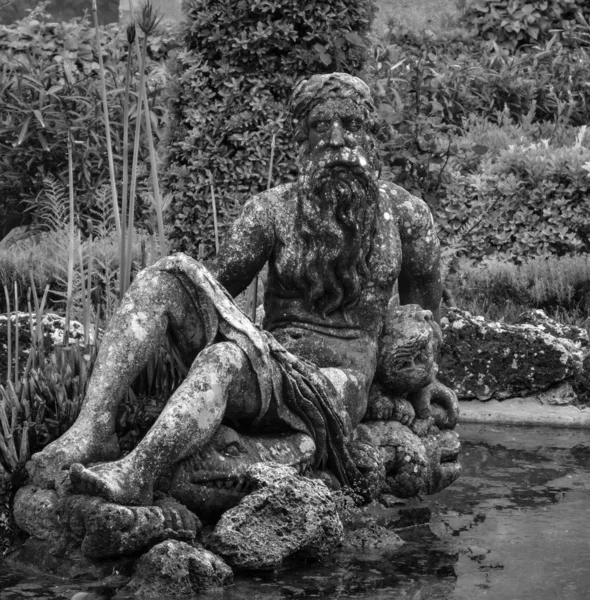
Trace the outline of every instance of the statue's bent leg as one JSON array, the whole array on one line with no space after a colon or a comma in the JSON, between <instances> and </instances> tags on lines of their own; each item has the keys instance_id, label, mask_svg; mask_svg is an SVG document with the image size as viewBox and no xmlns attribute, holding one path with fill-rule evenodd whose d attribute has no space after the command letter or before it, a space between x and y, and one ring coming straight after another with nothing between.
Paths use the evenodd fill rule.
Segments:
<instances>
[{"instance_id":1,"label":"statue's bent leg","mask_svg":"<svg viewBox=\"0 0 590 600\"><path fill-rule=\"evenodd\" d=\"M70 429L61 437L33 456L29 470L38 483L54 481L60 471L67 468L74 462L85 463L116 459L120 454L115 431L115 421L120 402L129 386L145 366L168 332L174 337L182 351L191 361L204 344L203 328L188 294L175 276L153 269L148 269L138 276L110 321L102 340L99 352L79 417Z\"/></svg>"},{"instance_id":2,"label":"statue's bent leg","mask_svg":"<svg viewBox=\"0 0 590 600\"><path fill-rule=\"evenodd\" d=\"M251 422L259 413L261 401L256 377L245 354L234 343L222 342L209 347L202 351L195 360L186 379L168 401L162 412L150 430L134 450L123 459L86 468L79 464L73 465L69 473L74 492L100 496L121 504L151 504L155 479L162 474L168 473L176 462L192 454L208 442L219 426L228 406L234 398L236 406L231 409L234 420L238 417L246 423Z\"/></svg>"},{"instance_id":3,"label":"statue's bent leg","mask_svg":"<svg viewBox=\"0 0 590 600\"><path fill-rule=\"evenodd\" d=\"M367 409L368 389L370 380L363 371L347 368L322 368L321 371L331 381L335 388L337 393L337 405L335 408L345 420L349 420L351 430L357 426L361 421Z\"/></svg>"}]
</instances>

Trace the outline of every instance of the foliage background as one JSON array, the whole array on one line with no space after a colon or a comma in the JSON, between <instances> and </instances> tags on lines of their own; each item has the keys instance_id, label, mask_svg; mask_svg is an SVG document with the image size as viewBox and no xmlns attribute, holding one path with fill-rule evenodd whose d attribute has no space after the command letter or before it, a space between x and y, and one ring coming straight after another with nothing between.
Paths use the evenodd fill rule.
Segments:
<instances>
[{"instance_id":1,"label":"foliage background","mask_svg":"<svg viewBox=\"0 0 590 600\"><path fill-rule=\"evenodd\" d=\"M91 3L87 0L52 0L48 6L48 12L54 20L59 21L82 17L85 12L90 12L91 8ZM0 23L5 24L11 24L27 16L27 11L35 8L38 4L38 0L16 0L14 3L9 0L0 0ZM99 16L99 23L103 24L116 22L118 18L119 0L97 0L97 5Z\"/></svg>"},{"instance_id":2,"label":"foliage background","mask_svg":"<svg viewBox=\"0 0 590 600\"><path fill-rule=\"evenodd\" d=\"M75 194L81 229L85 230L85 222L95 193L108 179L106 136L103 120L95 34L87 18L77 18L57 23L45 11L43 3L24 19L9 26L0 25L0 224L0 240L13 227L31 221L38 198L43 191L43 179L49 175L67 185L67 139L69 131L74 139L74 162ZM108 104L115 159L121 159L123 122L122 91L127 54L124 31L115 24L102 28L102 52L105 63L107 92L114 100ZM166 108L161 96L165 83L164 60L179 46L174 28L162 26L158 34L150 37L147 85L153 131L158 139L165 125ZM137 104L135 94L131 101L130 120L132 132L137 112ZM138 202L138 221L146 204ZM140 164L147 162L145 152L140 157ZM117 173L117 181L121 181L120 169ZM134 60L133 74L137 64Z\"/></svg>"},{"instance_id":3,"label":"foliage background","mask_svg":"<svg viewBox=\"0 0 590 600\"><path fill-rule=\"evenodd\" d=\"M163 185L173 195L169 212L170 236L176 249L207 257L214 253L213 213L210 182L214 183L218 212L223 232L245 199L266 189L273 134L276 141L273 169L273 182L285 182L294 179L295 150L290 140L285 105L297 79L314 74L340 70L360 74L367 57L368 37L375 12L373 0L326 0L309 3L287 2L276 0L261 2L237 0L191 0L187 3L188 19L184 34L185 50L179 53L172 67L170 94L170 128L164 147L166 151Z\"/></svg>"}]
</instances>

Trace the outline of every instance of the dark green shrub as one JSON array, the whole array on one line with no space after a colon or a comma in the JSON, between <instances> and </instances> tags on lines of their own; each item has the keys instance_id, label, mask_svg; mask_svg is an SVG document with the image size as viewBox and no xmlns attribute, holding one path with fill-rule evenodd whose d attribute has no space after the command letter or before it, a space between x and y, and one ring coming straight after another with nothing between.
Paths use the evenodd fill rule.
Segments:
<instances>
[{"instance_id":1,"label":"dark green shrub","mask_svg":"<svg viewBox=\"0 0 590 600\"><path fill-rule=\"evenodd\" d=\"M163 185L173 195L168 215L172 227L170 236L176 248L195 255L201 243L205 257L214 252L213 218L211 202L211 181L214 185L219 219L224 227L244 200L266 188L272 137L277 136L272 183L286 182L294 177L295 150L290 139L285 104L298 78L321 72L344 71L358 75L365 61L367 38L374 12L373 0L326 0L306 3L289 0L190 0L186 6L188 19L185 28L185 50L180 52L173 65L170 90L170 126L165 146L167 150L166 168L162 172Z\"/></svg>"},{"instance_id":2,"label":"dark green shrub","mask_svg":"<svg viewBox=\"0 0 590 600\"><path fill-rule=\"evenodd\" d=\"M482 39L491 41L504 48L513 51L524 46L546 42L556 34L561 36L564 42L575 45L588 42L584 36L579 36L587 27L587 21L590 17L590 8L586 0L478 0L469 6L465 12L462 21L468 26L474 28Z\"/></svg>"}]
</instances>

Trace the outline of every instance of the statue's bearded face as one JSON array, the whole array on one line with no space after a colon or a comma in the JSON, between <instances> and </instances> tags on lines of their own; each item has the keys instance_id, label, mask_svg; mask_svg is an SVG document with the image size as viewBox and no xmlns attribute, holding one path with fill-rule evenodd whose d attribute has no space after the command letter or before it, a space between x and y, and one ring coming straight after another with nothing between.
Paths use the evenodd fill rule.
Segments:
<instances>
[{"instance_id":1,"label":"statue's bearded face","mask_svg":"<svg viewBox=\"0 0 590 600\"><path fill-rule=\"evenodd\" d=\"M328 98L313 107L308 116L307 125L307 137L303 142L299 153L298 208L298 253L295 280L311 308L327 315L339 309L345 312L359 302L364 281L370 276L369 261L373 245L378 198L377 180L380 166L375 140L370 128L366 107L350 98Z\"/></svg>"}]
</instances>

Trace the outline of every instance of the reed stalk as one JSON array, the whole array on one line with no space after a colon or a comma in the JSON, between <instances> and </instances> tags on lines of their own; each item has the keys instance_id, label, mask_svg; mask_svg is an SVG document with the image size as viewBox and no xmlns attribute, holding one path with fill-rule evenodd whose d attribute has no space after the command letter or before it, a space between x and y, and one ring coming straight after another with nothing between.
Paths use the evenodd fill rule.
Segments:
<instances>
[{"instance_id":1,"label":"reed stalk","mask_svg":"<svg viewBox=\"0 0 590 600\"><path fill-rule=\"evenodd\" d=\"M211 173L210 176L210 187L212 203L212 207L214 224L215 246L216 256L219 252L219 238L217 216L216 201L215 196L213 180Z\"/></svg>"},{"instance_id":2,"label":"reed stalk","mask_svg":"<svg viewBox=\"0 0 590 600\"><path fill-rule=\"evenodd\" d=\"M7 373L6 382L11 381L12 353L12 343L11 334L12 330L11 321L10 298L7 286L4 284L4 291L6 303L7 311L7 325L6 323L7 331Z\"/></svg>"},{"instance_id":3,"label":"reed stalk","mask_svg":"<svg viewBox=\"0 0 590 600\"><path fill-rule=\"evenodd\" d=\"M132 23L127 26L126 36L127 34L128 50L125 81L123 116L123 163L122 186L122 205L120 255L119 286L120 298L123 297L125 290L125 281L124 279L126 259L127 216L129 183L128 162L129 132L129 102L131 77L132 49L136 34L135 24Z\"/></svg>"},{"instance_id":4,"label":"reed stalk","mask_svg":"<svg viewBox=\"0 0 590 600\"><path fill-rule=\"evenodd\" d=\"M88 261L87 280L84 292L84 302L85 308L84 313L85 317L84 322L84 337L85 347L88 347L90 340L90 324L91 306L92 284L93 262L93 238L91 229L89 226L88 247Z\"/></svg>"},{"instance_id":5,"label":"reed stalk","mask_svg":"<svg viewBox=\"0 0 590 600\"><path fill-rule=\"evenodd\" d=\"M15 360L14 377L14 381L15 385L17 384L19 375L18 376L19 368L19 347L20 327L18 311L18 286L16 281L14 281L14 295L15 317Z\"/></svg>"},{"instance_id":6,"label":"reed stalk","mask_svg":"<svg viewBox=\"0 0 590 600\"><path fill-rule=\"evenodd\" d=\"M119 209L117 189L112 148L108 101L106 87L106 82L104 66L102 55L102 47L100 37L100 31L98 21L98 17L97 4L96 0L92 0L92 11L94 20L100 78L103 109L103 118L105 124L108 162L111 188L112 199L117 236L121 241L121 227L119 215Z\"/></svg>"},{"instance_id":7,"label":"reed stalk","mask_svg":"<svg viewBox=\"0 0 590 600\"><path fill-rule=\"evenodd\" d=\"M152 132L149 107L146 90L142 90L145 103L144 107L145 111L146 132L150 159L154 203L155 205L158 229L158 234L160 245L160 257L165 257L168 253L168 247L165 234L163 219L162 200L159 185L157 170L157 162L155 149ZM142 52L142 61L145 60L147 49L147 36L144 40ZM144 63L142 62L142 71L144 68Z\"/></svg>"},{"instance_id":8,"label":"reed stalk","mask_svg":"<svg viewBox=\"0 0 590 600\"><path fill-rule=\"evenodd\" d=\"M68 132L68 166L69 188L69 208L70 212L69 225L69 240L68 263L67 291L66 294L66 311L64 327L63 344L67 345L69 338L69 330L71 315L73 288L74 252L75 233L74 216L74 192L73 173L72 136Z\"/></svg>"},{"instance_id":9,"label":"reed stalk","mask_svg":"<svg viewBox=\"0 0 590 600\"><path fill-rule=\"evenodd\" d=\"M140 69L140 78L137 95L138 99L133 154L132 161L129 198L129 212L128 217L126 259L122 267L124 270L124 283L122 292L125 293L129 286L131 272L134 218L137 177L137 171L141 126L141 114L143 98L143 91L145 75L144 71ZM137 37L135 39L136 48L139 52L139 43Z\"/></svg>"},{"instance_id":10,"label":"reed stalk","mask_svg":"<svg viewBox=\"0 0 590 600\"><path fill-rule=\"evenodd\" d=\"M140 73L140 92L143 100L140 104L139 108L144 111L146 132L150 161L154 202L156 213L160 246L160 256L164 257L168 253L163 221L162 199L160 192L157 171L157 160L153 138L145 76L147 57L147 49L149 36L155 31L162 19L162 15L153 6L150 0L147 0L140 9L137 18L137 24L143 34L143 41L139 55Z\"/></svg>"},{"instance_id":11,"label":"reed stalk","mask_svg":"<svg viewBox=\"0 0 590 600\"><path fill-rule=\"evenodd\" d=\"M84 264L80 231L78 229L78 255L80 266L80 275L82 283L82 320L85 330L84 332L85 340L87 335L86 332L87 312L88 306L85 299L86 283Z\"/></svg>"}]
</instances>

